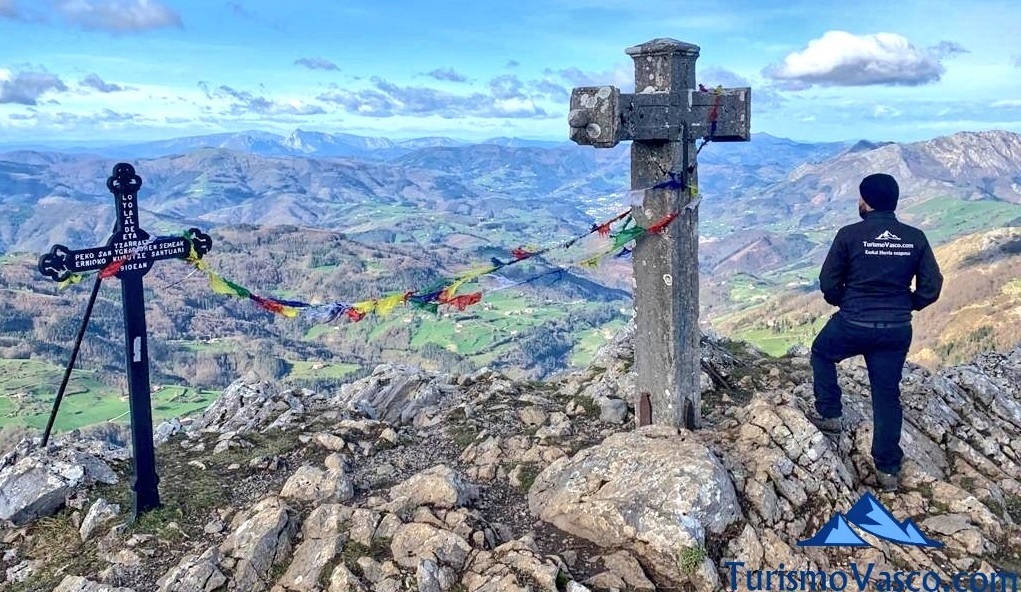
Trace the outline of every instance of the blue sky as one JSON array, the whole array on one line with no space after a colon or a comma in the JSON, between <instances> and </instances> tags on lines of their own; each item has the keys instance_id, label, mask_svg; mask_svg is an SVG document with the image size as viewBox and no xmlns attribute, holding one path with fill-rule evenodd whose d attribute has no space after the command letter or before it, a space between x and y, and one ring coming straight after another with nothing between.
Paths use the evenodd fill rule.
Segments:
<instances>
[{"instance_id":1,"label":"blue sky","mask_svg":"<svg viewBox=\"0 0 1021 592\"><path fill-rule=\"evenodd\" d=\"M628 90L634 68L625 48L662 36L700 45L699 83L752 87L752 131L811 141L858 139L912 141L963 131L1002 129L1021 132L1021 2L1017 0L520 0L493 2L486 0L0 0L0 142L131 141L250 129L287 133L296 128L399 138L438 135L471 139L506 136L567 140L568 95L573 86L614 84Z\"/></svg>"}]
</instances>

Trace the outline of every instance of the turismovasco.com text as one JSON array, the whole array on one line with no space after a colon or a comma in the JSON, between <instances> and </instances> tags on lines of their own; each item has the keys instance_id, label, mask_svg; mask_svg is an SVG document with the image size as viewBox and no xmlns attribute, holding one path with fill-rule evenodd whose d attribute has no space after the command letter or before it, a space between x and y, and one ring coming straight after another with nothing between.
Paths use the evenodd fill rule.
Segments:
<instances>
[{"instance_id":1,"label":"turismovasco.com text","mask_svg":"<svg viewBox=\"0 0 1021 592\"><path fill-rule=\"evenodd\" d=\"M789 570L781 563L776 570L743 570L745 562L731 561L723 564L729 571L729 589L735 591L741 590L762 591L818 591L871 590L895 592L934 592L939 591L984 592L1016 592L1018 588L1018 574L1011 572L961 572L951 575L943 575L931 570L906 570L888 571L878 569L874 563L860 565L852 562L847 569L819 570Z\"/></svg>"}]
</instances>

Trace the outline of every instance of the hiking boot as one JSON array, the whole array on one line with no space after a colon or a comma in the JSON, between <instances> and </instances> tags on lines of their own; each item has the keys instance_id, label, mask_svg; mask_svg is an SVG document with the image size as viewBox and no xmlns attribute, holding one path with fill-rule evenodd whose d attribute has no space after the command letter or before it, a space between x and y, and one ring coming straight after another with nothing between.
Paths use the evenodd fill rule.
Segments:
<instances>
[{"instance_id":1,"label":"hiking boot","mask_svg":"<svg viewBox=\"0 0 1021 592\"><path fill-rule=\"evenodd\" d=\"M806 414L807 419L823 433L830 436L839 436L842 431L842 417L828 418L821 417L817 412L812 411Z\"/></svg>"},{"instance_id":2,"label":"hiking boot","mask_svg":"<svg viewBox=\"0 0 1021 592\"><path fill-rule=\"evenodd\" d=\"M889 473L877 470L876 473L876 477L878 484L880 490L884 492L894 492L898 491L899 485L899 475L895 473Z\"/></svg>"}]
</instances>

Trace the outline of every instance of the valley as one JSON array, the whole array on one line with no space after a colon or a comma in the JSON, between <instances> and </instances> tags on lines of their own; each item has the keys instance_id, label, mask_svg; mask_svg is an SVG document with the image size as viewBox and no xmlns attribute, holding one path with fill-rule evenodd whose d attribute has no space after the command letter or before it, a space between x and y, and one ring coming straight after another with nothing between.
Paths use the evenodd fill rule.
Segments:
<instances>
[{"instance_id":1,"label":"valley","mask_svg":"<svg viewBox=\"0 0 1021 592\"><path fill-rule=\"evenodd\" d=\"M209 231L215 243L207 260L214 271L260 294L312 302L351 301L422 287L496 258L508 258L510 249L558 244L628 207L628 146L596 151L567 144L494 140L481 146L437 137L406 143L298 131L288 137L265 134L232 134L85 151L19 150L0 154L0 290L7 304L0 313L0 422L35 425L44 422L88 292L88 282L60 291L35 272L36 256L55 242L73 246L100 244L108 234L114 216L104 184L113 162L131 155L144 181L139 200L142 226L154 234L173 234L193 225ZM700 157L702 305L703 328L748 341L776 356L810 342L830 311L814 289L818 267L838 226L856 221L856 184L863 170L892 170L903 187L899 216L927 232L948 275L943 301L918 316L912 360L932 367L965 359L981 349L1009 348L1016 343L1018 255L1016 229L1021 223L1021 135L987 131L910 144L807 144L757 134L750 143L708 147ZM599 251L602 239L592 236L574 251L507 269L501 277L482 279L483 302L464 311L444 310L437 316L401 306L390 316L320 325L271 315L246 302L212 294L205 276L173 261L162 262L146 278L153 384L164 385L157 414L172 415L205 403L232 377L244 375L294 386L328 388L364 375L380 362L412 363L435 371L466 372L489 365L521 379L536 379L584 364L631 314L630 261L607 257L593 270L575 264ZM76 427L124 413L119 291L110 281L102 291L72 385L74 390L58 428ZM570 270L509 289L558 265ZM947 154L968 154L966 162L945 163ZM987 322L988 311L997 311L1010 322Z\"/></svg>"}]
</instances>

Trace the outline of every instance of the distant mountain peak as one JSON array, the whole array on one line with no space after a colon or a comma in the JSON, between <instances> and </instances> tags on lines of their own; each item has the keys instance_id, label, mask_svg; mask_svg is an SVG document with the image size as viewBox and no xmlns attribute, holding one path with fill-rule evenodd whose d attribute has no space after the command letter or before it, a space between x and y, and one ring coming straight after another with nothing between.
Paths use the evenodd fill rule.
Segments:
<instances>
[{"instance_id":1,"label":"distant mountain peak","mask_svg":"<svg viewBox=\"0 0 1021 592\"><path fill-rule=\"evenodd\" d=\"M851 153L866 152L894 144L894 142L874 142L862 139L858 141L847 150L847 153Z\"/></svg>"}]
</instances>

